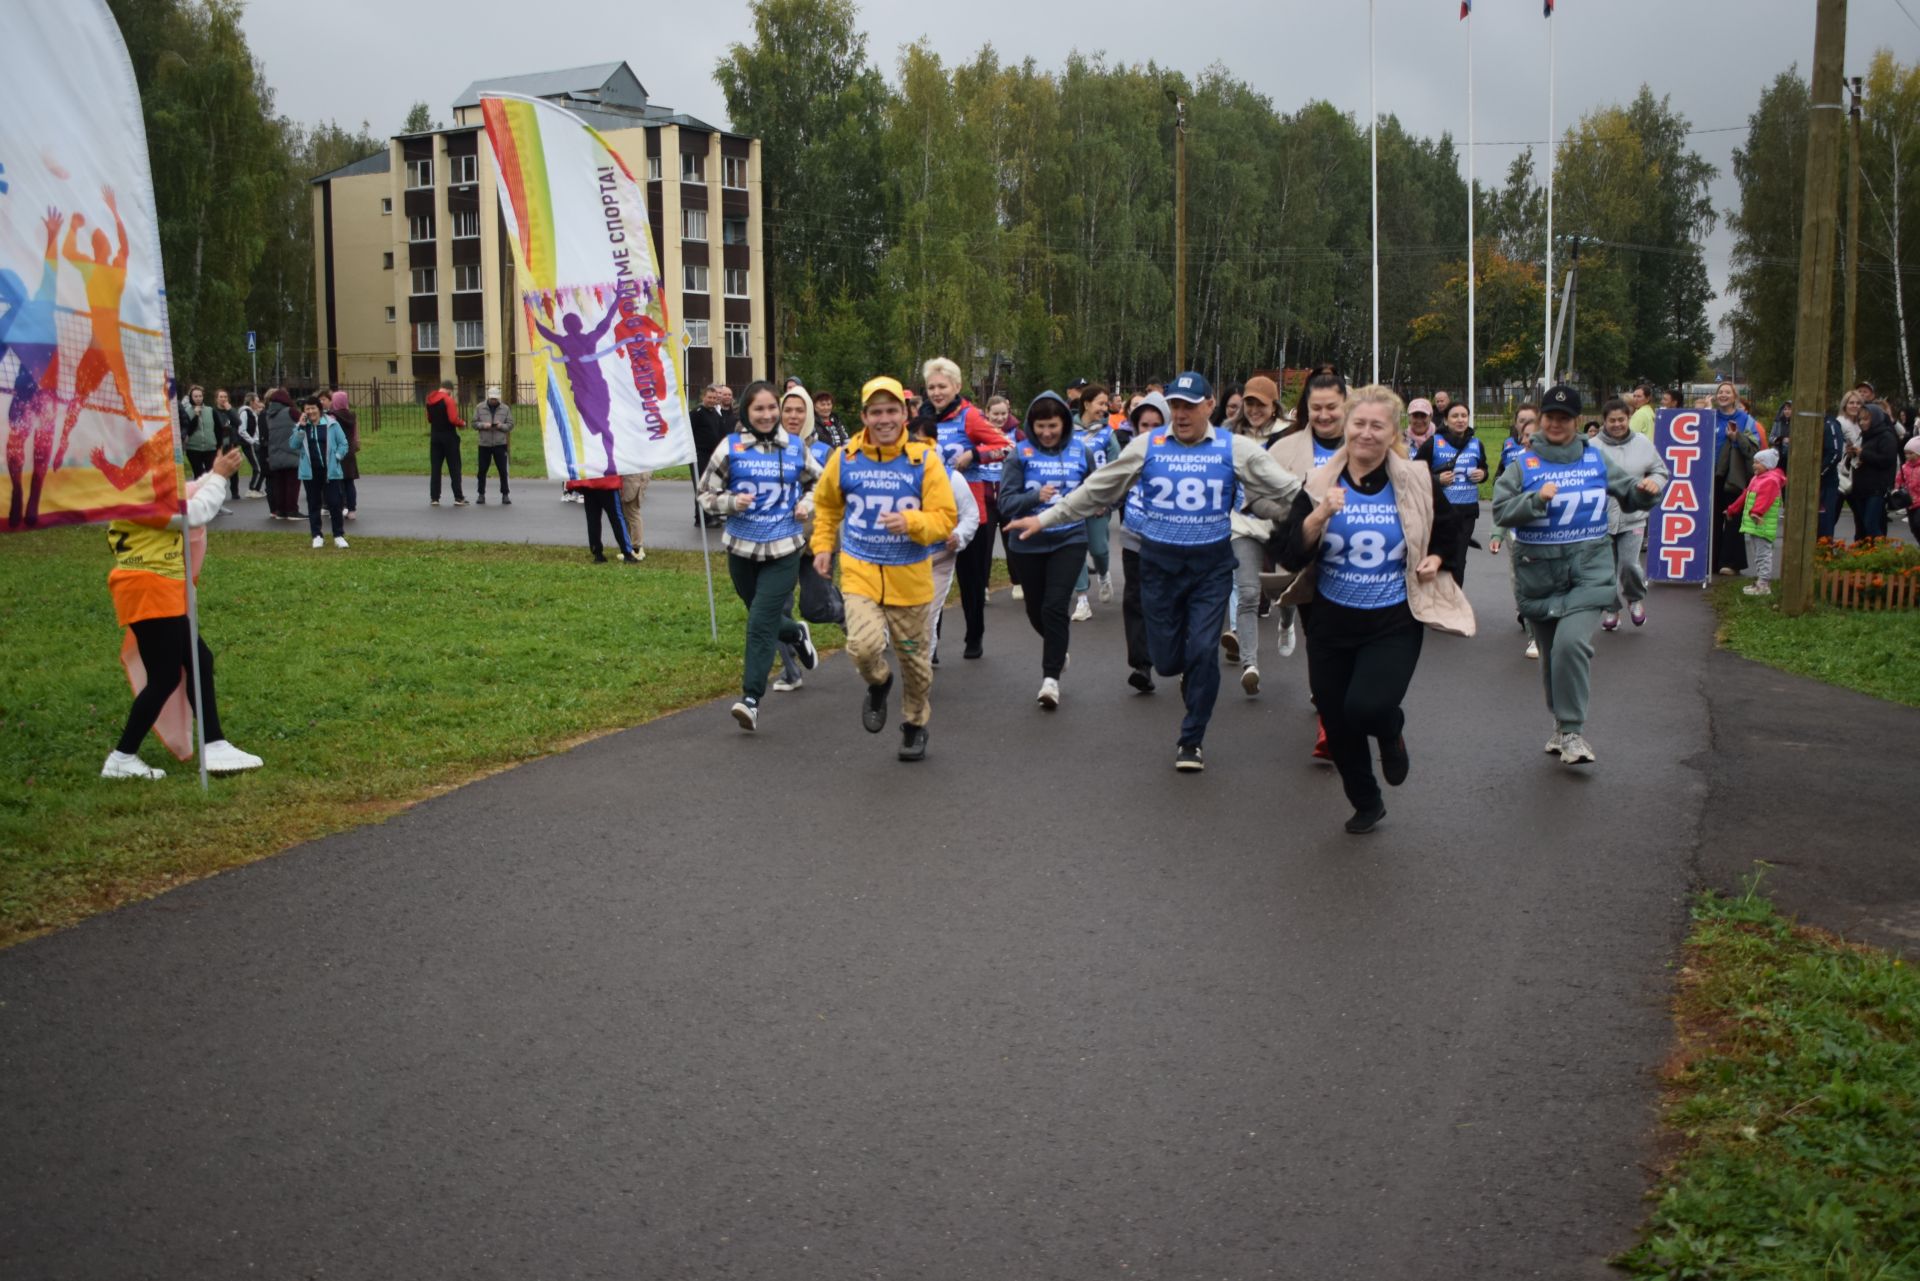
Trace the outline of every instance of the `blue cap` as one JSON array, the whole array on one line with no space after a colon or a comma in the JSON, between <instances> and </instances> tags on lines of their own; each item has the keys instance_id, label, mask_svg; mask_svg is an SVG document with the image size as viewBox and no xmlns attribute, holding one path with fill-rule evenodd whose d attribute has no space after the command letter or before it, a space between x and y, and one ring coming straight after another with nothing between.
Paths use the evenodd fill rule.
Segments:
<instances>
[{"instance_id":1,"label":"blue cap","mask_svg":"<svg viewBox=\"0 0 1920 1281\"><path fill-rule=\"evenodd\" d=\"M1177 376L1163 391L1164 398L1170 402L1176 400L1194 403L1199 403L1212 398L1213 393L1209 381L1197 371L1186 371Z\"/></svg>"}]
</instances>

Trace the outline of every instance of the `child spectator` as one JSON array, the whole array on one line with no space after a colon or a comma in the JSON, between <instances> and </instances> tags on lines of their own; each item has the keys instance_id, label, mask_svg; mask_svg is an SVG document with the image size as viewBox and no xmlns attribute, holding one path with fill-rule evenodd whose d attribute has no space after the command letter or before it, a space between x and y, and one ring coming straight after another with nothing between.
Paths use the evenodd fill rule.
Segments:
<instances>
[{"instance_id":1,"label":"child spectator","mask_svg":"<svg viewBox=\"0 0 1920 1281\"><path fill-rule=\"evenodd\" d=\"M1773 567L1773 554L1784 487L1784 473L1779 470L1779 452L1770 448L1757 451L1752 458L1754 474L1738 498L1725 509L1725 516L1740 516L1740 530L1745 539L1747 558L1756 581L1743 589L1743 594L1755 596L1769 595Z\"/></svg>"}]
</instances>

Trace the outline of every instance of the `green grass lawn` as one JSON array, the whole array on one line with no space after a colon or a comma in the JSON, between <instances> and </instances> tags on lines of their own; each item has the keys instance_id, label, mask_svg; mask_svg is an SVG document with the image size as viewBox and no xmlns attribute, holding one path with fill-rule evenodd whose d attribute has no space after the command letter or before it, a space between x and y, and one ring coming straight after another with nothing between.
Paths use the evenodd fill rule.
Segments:
<instances>
[{"instance_id":1,"label":"green grass lawn","mask_svg":"<svg viewBox=\"0 0 1920 1281\"><path fill-rule=\"evenodd\" d=\"M418 405L382 406L379 429L374 431L372 410L365 406L355 406L360 420L359 466L363 475L427 475L430 463L429 438L424 408ZM516 425L510 436L510 463L512 474L537 477L547 474L538 408L530 404L512 406ZM462 475L472 476L477 463L477 449L471 428L462 434ZM654 474L661 479L689 479L688 467L662 469Z\"/></svg>"},{"instance_id":2,"label":"green grass lawn","mask_svg":"<svg viewBox=\"0 0 1920 1281\"><path fill-rule=\"evenodd\" d=\"M1875 612L1819 607L1797 619L1787 618L1778 608L1779 590L1769 597L1746 597L1740 590L1747 580L1717 580L1709 594L1718 616L1719 642L1743 656L1790 672L1911 706L1920 704L1920 611Z\"/></svg>"},{"instance_id":3,"label":"green grass lawn","mask_svg":"<svg viewBox=\"0 0 1920 1281\"><path fill-rule=\"evenodd\" d=\"M106 588L107 551L102 531L82 527L7 539L0 642L13 656L0 721L7 745L0 780L0 945L347 826L378 819L413 801L497 767L543 755L584 736L633 724L737 688L744 610L719 577L720 642L712 642L698 556L655 551L641 567L592 564L580 549L362 539L344 553L269 534L215 532L203 581L202 618L216 657L221 710L229 738L267 760L265 769L199 789L197 774L149 737L142 755L170 772L162 783L105 782L96 775L126 716L131 693L117 659L119 637ZM817 629L822 648L842 643L838 628Z\"/></svg>"},{"instance_id":4,"label":"green grass lawn","mask_svg":"<svg viewBox=\"0 0 1920 1281\"><path fill-rule=\"evenodd\" d=\"M1817 931L1792 926L1751 888L1737 899L1707 893L1696 905L1675 1012L1682 1046L1666 1070L1665 1123L1685 1145L1657 1189L1657 1203L1642 1243L1617 1261L1637 1278L1908 1280L1920 1275L1920 975L1888 953L1846 944Z\"/></svg>"}]
</instances>

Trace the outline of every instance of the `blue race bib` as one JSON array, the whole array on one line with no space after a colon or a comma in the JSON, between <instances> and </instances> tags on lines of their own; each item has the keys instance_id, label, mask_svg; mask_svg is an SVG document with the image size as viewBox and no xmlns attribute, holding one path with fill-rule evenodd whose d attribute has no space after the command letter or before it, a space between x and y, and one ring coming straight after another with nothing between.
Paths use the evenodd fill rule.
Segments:
<instances>
[{"instance_id":1,"label":"blue race bib","mask_svg":"<svg viewBox=\"0 0 1920 1281\"><path fill-rule=\"evenodd\" d=\"M1523 471L1523 489L1532 494L1551 481L1558 487L1543 518L1514 526L1513 536L1522 543L1541 545L1564 545L1596 539L1608 535L1608 473L1605 459L1594 446L1585 446L1581 458L1571 463L1550 463L1531 450L1523 451L1518 462Z\"/></svg>"},{"instance_id":2,"label":"blue race bib","mask_svg":"<svg viewBox=\"0 0 1920 1281\"><path fill-rule=\"evenodd\" d=\"M1180 546L1204 546L1228 541L1231 535L1231 515L1238 498L1238 484L1233 461L1232 436L1216 430L1213 440L1190 446L1181 444L1169 430L1160 430L1149 439L1146 458L1134 490L1140 497L1140 523L1128 525L1145 540Z\"/></svg>"},{"instance_id":3,"label":"blue race bib","mask_svg":"<svg viewBox=\"0 0 1920 1281\"><path fill-rule=\"evenodd\" d=\"M1020 456L1023 464L1026 492L1036 492L1048 484L1056 485L1058 492L1053 499L1042 502L1034 511L1036 515L1054 505L1084 481L1088 473L1089 452L1076 437L1069 437L1065 447L1058 452L1050 453L1032 444L1020 445ZM1056 531L1065 532L1084 528L1085 521L1073 521L1051 527Z\"/></svg>"},{"instance_id":4,"label":"blue race bib","mask_svg":"<svg viewBox=\"0 0 1920 1281\"><path fill-rule=\"evenodd\" d=\"M936 547L916 543L908 534L886 531L880 519L888 513L915 510L921 506L921 472L904 450L893 458L882 462L859 450L841 455L840 486L845 504L841 530L841 546L848 555L876 565L903 566L919 563L935 555Z\"/></svg>"},{"instance_id":5,"label":"blue race bib","mask_svg":"<svg viewBox=\"0 0 1920 1281\"><path fill-rule=\"evenodd\" d=\"M1464 448L1456 449L1443 434L1435 436L1431 467L1435 475L1449 471L1454 472L1454 480L1446 486L1444 491L1448 502L1456 506L1473 505L1479 502L1479 485L1468 478L1468 473L1476 468L1484 470L1485 462L1483 443L1476 437L1471 439Z\"/></svg>"},{"instance_id":6,"label":"blue race bib","mask_svg":"<svg viewBox=\"0 0 1920 1281\"><path fill-rule=\"evenodd\" d=\"M1344 507L1331 518L1321 539L1318 561L1317 595L1351 609L1382 609L1402 604L1407 600L1406 569L1407 551L1392 484L1388 482L1378 494L1368 495L1347 487Z\"/></svg>"},{"instance_id":7,"label":"blue race bib","mask_svg":"<svg viewBox=\"0 0 1920 1281\"><path fill-rule=\"evenodd\" d=\"M771 452L754 448L748 435L741 432L727 441L730 492L751 494L754 503L747 510L730 513L726 525L727 535L745 542L764 543L801 536L802 528L794 513L801 495L800 483L805 474L806 449L800 441L791 437L783 448Z\"/></svg>"}]
</instances>

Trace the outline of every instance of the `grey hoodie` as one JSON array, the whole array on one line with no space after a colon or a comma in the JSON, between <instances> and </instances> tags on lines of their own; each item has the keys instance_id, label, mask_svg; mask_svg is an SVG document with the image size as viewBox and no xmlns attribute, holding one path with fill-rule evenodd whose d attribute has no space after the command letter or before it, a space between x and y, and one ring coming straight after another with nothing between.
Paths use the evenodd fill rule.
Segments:
<instances>
[{"instance_id":1,"label":"grey hoodie","mask_svg":"<svg viewBox=\"0 0 1920 1281\"><path fill-rule=\"evenodd\" d=\"M1611 440L1604 429L1593 440L1604 456L1618 469L1636 482L1648 476L1657 476L1664 486L1671 477L1662 458L1650 439L1630 430L1626 438L1620 441ZM1613 534L1647 525L1650 511L1624 511L1618 499L1609 495L1609 533Z\"/></svg>"},{"instance_id":2,"label":"grey hoodie","mask_svg":"<svg viewBox=\"0 0 1920 1281\"><path fill-rule=\"evenodd\" d=\"M1163 395L1156 391L1145 395L1129 414L1129 444L1132 437L1139 434L1137 416L1141 410L1150 407L1156 409L1161 417L1163 427L1172 420L1170 407ZM1118 530L1119 541L1123 550L1138 552L1142 546L1138 534L1130 531L1126 523L1126 510L1123 502Z\"/></svg>"}]
</instances>

